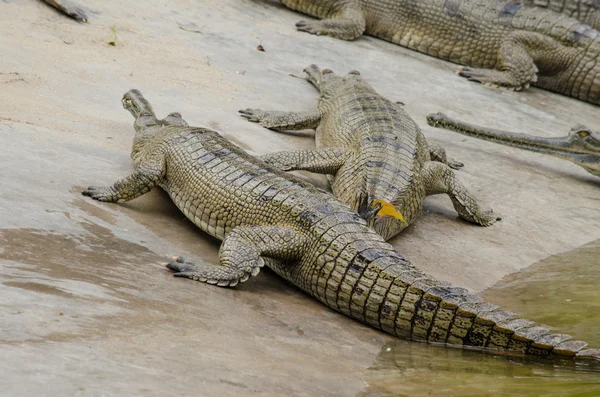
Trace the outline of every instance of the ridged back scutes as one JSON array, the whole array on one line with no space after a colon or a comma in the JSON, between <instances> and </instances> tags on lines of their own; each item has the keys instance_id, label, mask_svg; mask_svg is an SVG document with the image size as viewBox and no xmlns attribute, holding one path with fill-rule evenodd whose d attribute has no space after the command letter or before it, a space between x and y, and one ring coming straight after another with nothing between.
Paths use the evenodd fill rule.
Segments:
<instances>
[{"instance_id":1,"label":"ridged back scutes","mask_svg":"<svg viewBox=\"0 0 600 397\"><path fill-rule=\"evenodd\" d=\"M213 131L204 129L187 129L178 135L172 136L165 140L169 144L165 147L166 165L166 176L163 186L175 203L190 220L213 236L221 239L236 226L249 225L266 225L279 224L299 228L298 218L300 213L322 201L333 200L331 196L313 185L280 171L271 168L261 160L248 154ZM209 196L209 200L200 198Z\"/></svg>"}]
</instances>

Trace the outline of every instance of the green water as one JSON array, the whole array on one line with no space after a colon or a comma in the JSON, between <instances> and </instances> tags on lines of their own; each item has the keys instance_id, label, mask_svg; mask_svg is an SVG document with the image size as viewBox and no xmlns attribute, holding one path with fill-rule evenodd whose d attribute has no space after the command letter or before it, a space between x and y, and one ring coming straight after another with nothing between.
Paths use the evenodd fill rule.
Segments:
<instances>
[{"instance_id":1,"label":"green water","mask_svg":"<svg viewBox=\"0 0 600 397\"><path fill-rule=\"evenodd\" d=\"M564 361L504 356L457 349L443 348L402 341L396 341L383 347L373 365L365 372L363 379L367 385L364 391L356 395L361 397L416 396L562 396L595 397L600 396L600 363L586 360ZM600 347L600 240L568 252L547 258L518 273L507 276L483 294L487 300L542 324L551 325L557 332L566 333L589 343L591 347Z\"/></svg>"}]
</instances>

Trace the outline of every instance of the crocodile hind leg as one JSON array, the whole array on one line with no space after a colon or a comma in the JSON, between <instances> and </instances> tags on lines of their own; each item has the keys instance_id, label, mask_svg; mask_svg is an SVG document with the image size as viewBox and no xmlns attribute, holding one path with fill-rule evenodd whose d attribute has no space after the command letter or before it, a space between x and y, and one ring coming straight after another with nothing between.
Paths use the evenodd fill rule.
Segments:
<instances>
[{"instance_id":1,"label":"crocodile hind leg","mask_svg":"<svg viewBox=\"0 0 600 397\"><path fill-rule=\"evenodd\" d=\"M444 193L448 195L460 217L466 221L484 226L489 226L501 218L494 214L492 209L485 209L480 205L475 197L469 193L465 186L460 182L452 170L447 165L437 162L429 161L424 167L422 171L425 180L426 194L431 195Z\"/></svg>"},{"instance_id":2,"label":"crocodile hind leg","mask_svg":"<svg viewBox=\"0 0 600 397\"><path fill-rule=\"evenodd\" d=\"M219 265L208 263L197 263L187 262L181 257L174 260L167 264L168 268L174 272L176 277L185 277L195 280L224 287L228 286L232 287L247 280L251 276L256 276L264 265L263 256L286 261L294 261L301 257L307 241L304 235L289 228L278 226L242 226L231 231L225 238L219 252Z\"/></svg>"},{"instance_id":3,"label":"crocodile hind leg","mask_svg":"<svg viewBox=\"0 0 600 397\"><path fill-rule=\"evenodd\" d=\"M57 9L63 13L76 20L82 22L87 22L88 18L84 11L77 5L67 0L43 0L43 1Z\"/></svg>"},{"instance_id":4,"label":"crocodile hind leg","mask_svg":"<svg viewBox=\"0 0 600 397\"><path fill-rule=\"evenodd\" d=\"M335 175L348 159L350 155L349 150L338 148L321 148L321 149L289 151L271 153L261 156L261 159L270 165L283 171L296 171L300 170L323 174L328 174Z\"/></svg>"},{"instance_id":5,"label":"crocodile hind leg","mask_svg":"<svg viewBox=\"0 0 600 397\"><path fill-rule=\"evenodd\" d=\"M464 166L464 164L453 159L447 156L445 149L437 143L428 143L429 151L432 162L433 161L439 162L447 165L453 169L458 169Z\"/></svg>"},{"instance_id":6,"label":"crocodile hind leg","mask_svg":"<svg viewBox=\"0 0 600 397\"><path fill-rule=\"evenodd\" d=\"M296 24L298 30L318 35L325 35L344 40L353 40L359 37L364 33L366 25L365 17L358 0L330 0L328 6L336 11L329 15L329 18L320 20L300 21ZM285 0L282 2L286 4Z\"/></svg>"},{"instance_id":7,"label":"crocodile hind leg","mask_svg":"<svg viewBox=\"0 0 600 397\"><path fill-rule=\"evenodd\" d=\"M502 43L499 50L496 69L481 69L464 67L459 70L459 75L472 81L519 90L526 88L532 83L537 81L537 74L539 70L543 72L558 72L570 62L569 52L565 47L548 36L532 32L516 31L509 34ZM545 65L551 65L552 70L547 69Z\"/></svg>"},{"instance_id":8,"label":"crocodile hind leg","mask_svg":"<svg viewBox=\"0 0 600 397\"><path fill-rule=\"evenodd\" d=\"M258 109L249 109L240 110L239 113L250 122L255 122L266 128L268 128L276 131L287 130L294 130L315 129L319 124L321 119L321 115L317 110L313 111L295 112L269 111L265 111Z\"/></svg>"}]
</instances>

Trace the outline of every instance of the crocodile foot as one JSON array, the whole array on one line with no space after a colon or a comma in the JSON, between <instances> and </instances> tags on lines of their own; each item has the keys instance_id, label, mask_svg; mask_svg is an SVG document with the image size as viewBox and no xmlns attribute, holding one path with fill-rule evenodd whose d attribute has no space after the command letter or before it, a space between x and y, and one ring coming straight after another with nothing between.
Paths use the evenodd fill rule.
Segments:
<instances>
[{"instance_id":1,"label":"crocodile foot","mask_svg":"<svg viewBox=\"0 0 600 397\"><path fill-rule=\"evenodd\" d=\"M322 35L323 33L323 27L321 23L318 23L321 21L307 21L304 20L297 22L295 26L296 26L297 30L306 32L317 35Z\"/></svg>"},{"instance_id":2,"label":"crocodile foot","mask_svg":"<svg viewBox=\"0 0 600 397\"><path fill-rule=\"evenodd\" d=\"M170 270L175 272L174 276L179 277L183 277L206 283L223 287L235 287L238 283L247 281L250 276L255 276L260 272L260 268L265 265L263 259L259 257L255 267L248 269L244 269L241 271L231 267L206 263L195 263L186 261L183 257L175 257L165 266Z\"/></svg>"},{"instance_id":3,"label":"crocodile foot","mask_svg":"<svg viewBox=\"0 0 600 397\"><path fill-rule=\"evenodd\" d=\"M502 217L494 213L492 209L484 209L482 210L469 211L468 213L459 213L459 216L463 219L471 223L477 224L481 226L490 226L497 221L501 221Z\"/></svg>"},{"instance_id":4,"label":"crocodile foot","mask_svg":"<svg viewBox=\"0 0 600 397\"><path fill-rule=\"evenodd\" d=\"M82 191L82 195L87 196L99 201L106 202L112 202L116 201L117 197L116 196L116 192L112 186L91 186Z\"/></svg>"},{"instance_id":5,"label":"crocodile foot","mask_svg":"<svg viewBox=\"0 0 600 397\"><path fill-rule=\"evenodd\" d=\"M240 115L244 118L251 122L257 123L266 128L269 128L269 124L267 120L268 112L264 111L260 109L246 108L248 109L239 110Z\"/></svg>"},{"instance_id":6,"label":"crocodile foot","mask_svg":"<svg viewBox=\"0 0 600 397\"><path fill-rule=\"evenodd\" d=\"M281 153L270 153L265 155L261 156L261 159L271 166L278 169L282 171L291 171L295 170L297 165L297 161L291 156L282 156Z\"/></svg>"},{"instance_id":7,"label":"crocodile foot","mask_svg":"<svg viewBox=\"0 0 600 397\"><path fill-rule=\"evenodd\" d=\"M457 170L463 167L464 167L464 163L460 162L450 158L448 158L447 161L447 165L451 168L455 170Z\"/></svg>"},{"instance_id":8,"label":"crocodile foot","mask_svg":"<svg viewBox=\"0 0 600 397\"><path fill-rule=\"evenodd\" d=\"M457 72L458 75L472 81L496 88L500 88L508 90L520 91L529 88L530 84L537 81L537 74L534 73L529 79L518 78L507 72L497 70L489 69L470 68L465 66L460 66Z\"/></svg>"}]
</instances>

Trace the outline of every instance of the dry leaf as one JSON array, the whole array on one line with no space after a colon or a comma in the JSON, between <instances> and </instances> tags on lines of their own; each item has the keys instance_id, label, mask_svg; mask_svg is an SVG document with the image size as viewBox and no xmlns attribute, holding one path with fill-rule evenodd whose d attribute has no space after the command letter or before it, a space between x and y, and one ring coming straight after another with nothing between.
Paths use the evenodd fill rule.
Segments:
<instances>
[{"instance_id":1,"label":"dry leaf","mask_svg":"<svg viewBox=\"0 0 600 397\"><path fill-rule=\"evenodd\" d=\"M106 43L112 46L116 46L117 40L116 26L112 26L111 29L111 35L108 42Z\"/></svg>"}]
</instances>

